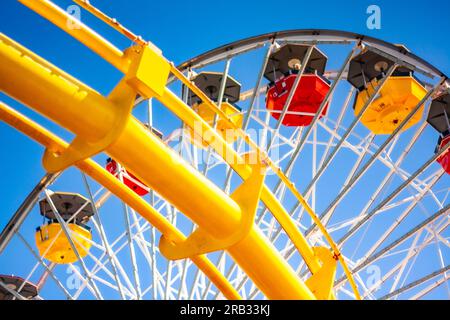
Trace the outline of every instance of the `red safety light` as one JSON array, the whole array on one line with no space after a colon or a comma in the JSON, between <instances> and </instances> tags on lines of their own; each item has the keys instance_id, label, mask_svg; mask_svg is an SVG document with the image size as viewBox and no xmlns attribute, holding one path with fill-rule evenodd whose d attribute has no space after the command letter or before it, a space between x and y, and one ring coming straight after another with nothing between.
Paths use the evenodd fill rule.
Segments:
<instances>
[{"instance_id":1,"label":"red safety light","mask_svg":"<svg viewBox=\"0 0 450 320\"><path fill-rule=\"evenodd\" d=\"M442 166L447 173L448 174L450 174L450 150L448 150L442 154L438 159L437 157L437 162ZM442 139L442 140L440 144L439 145L439 150L440 150L446 145L450 142L450 135L449 135Z\"/></svg>"},{"instance_id":2,"label":"red safety light","mask_svg":"<svg viewBox=\"0 0 450 320\"><path fill-rule=\"evenodd\" d=\"M149 191L148 192L148 187L131 173L126 170L122 167L122 175L124 184L128 186L131 189L137 194L140 196L142 196L146 195ZM117 176L117 162L115 161L110 158L107 160L106 169L107 171L116 176Z\"/></svg>"},{"instance_id":3,"label":"red safety light","mask_svg":"<svg viewBox=\"0 0 450 320\"><path fill-rule=\"evenodd\" d=\"M301 78L287 112L284 118L282 124L288 126L309 126L315 114L318 112L319 108L331 86L321 77L315 74L304 74ZM271 115L278 120L286 103L289 93L292 88L296 78L297 74L292 74L279 80L268 90L266 103L267 109L279 112L271 112ZM320 117L325 116L328 106L328 102L321 113Z\"/></svg>"}]
</instances>

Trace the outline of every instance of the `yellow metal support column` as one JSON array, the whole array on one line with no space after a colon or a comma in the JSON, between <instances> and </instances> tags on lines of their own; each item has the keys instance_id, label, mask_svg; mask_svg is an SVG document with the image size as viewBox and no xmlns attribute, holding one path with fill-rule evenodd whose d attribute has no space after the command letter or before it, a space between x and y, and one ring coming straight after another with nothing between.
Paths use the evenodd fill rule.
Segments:
<instances>
[{"instance_id":1,"label":"yellow metal support column","mask_svg":"<svg viewBox=\"0 0 450 320\"><path fill-rule=\"evenodd\" d=\"M133 48L141 48L150 47L157 52L161 52L150 43L138 37L115 20L109 17L86 1L82 0L73 0L94 15L139 45L128 49L123 53L112 45L81 22L77 22L77 29L70 28L61 22L72 19L68 14L47 0L18 0L30 8L57 25L66 32L70 34L109 62L124 73L128 74L136 61L133 57ZM315 250L311 248L303 235L298 229L287 212L269 189L263 185L261 199L280 224L302 256L308 267L313 274L320 272L326 266L320 264L321 259ZM334 254L333 257L341 262L343 268L355 293L356 299L360 298L356 284L340 251L329 234L316 215L292 183L285 175L268 157L267 164L280 178L303 206L319 228L329 243ZM210 130L209 134L202 136L208 144L226 160L244 180L250 174L251 170L246 164L242 164L239 155L222 140L218 134L205 123L201 123L202 130ZM229 123L230 127L236 129L239 136L255 150L259 153L264 154L245 132L238 127L201 91L190 81L171 63L170 70L174 76L200 97L207 106L222 119ZM167 88L155 97L161 101L185 123L192 127L199 124L203 120ZM145 87L145 81L138 81L133 87L138 88L140 93L147 98L153 96L153 92Z\"/></svg>"},{"instance_id":2,"label":"yellow metal support column","mask_svg":"<svg viewBox=\"0 0 450 320\"><path fill-rule=\"evenodd\" d=\"M151 134L134 118L130 117L126 124L122 133L113 144L108 147L106 152L136 174L138 178L151 187L201 227L217 237L224 237L234 231L241 217L240 207L220 189L184 162L157 138ZM76 81L72 81L70 77L4 36L0 35L0 86L1 90L88 141L95 141L107 134L114 122L114 109L110 101L90 88ZM253 227L246 238L227 250L230 254L264 294L271 299L314 299L315 297L278 252L267 240L256 227Z\"/></svg>"},{"instance_id":3,"label":"yellow metal support column","mask_svg":"<svg viewBox=\"0 0 450 320\"><path fill-rule=\"evenodd\" d=\"M66 24L60 22L71 18L63 11L47 0L40 1L34 0L18 0L55 24L91 49L124 73L128 73L131 62L129 58L131 55L123 54L116 48L111 46L103 45L106 41L81 22L78 24L79 30L68 28ZM250 168L244 164L236 152L221 139L218 134L205 123L202 118L185 104L179 98L166 88L164 93L156 97L160 101L180 118L185 123L193 129L199 123L202 127L203 132L210 130L210 138L208 142L214 141L210 146L223 157L232 166L244 180L250 173ZM320 265L318 260L313 251L286 211L277 200L275 196L268 188L264 186L262 192L262 200L278 221L286 232L302 256L309 268L314 273L320 269ZM212 103L204 93L193 87L191 83L185 83L184 75L171 64L171 72L182 81L209 105ZM98 11L93 9L92 6L88 6L90 12L105 21L106 16ZM292 187L289 183L287 188L292 189ZM306 207L307 211L311 214L311 210ZM142 93L145 97L146 93L144 89ZM281 171L277 170L277 174Z\"/></svg>"}]
</instances>

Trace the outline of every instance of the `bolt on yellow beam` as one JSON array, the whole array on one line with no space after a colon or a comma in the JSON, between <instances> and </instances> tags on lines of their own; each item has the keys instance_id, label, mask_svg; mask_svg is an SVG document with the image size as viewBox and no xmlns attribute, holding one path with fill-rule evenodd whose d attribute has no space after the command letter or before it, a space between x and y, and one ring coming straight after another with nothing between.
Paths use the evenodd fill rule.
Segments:
<instances>
[{"instance_id":1,"label":"bolt on yellow beam","mask_svg":"<svg viewBox=\"0 0 450 320\"><path fill-rule=\"evenodd\" d=\"M186 237L157 211L154 208L103 168L91 159L87 159L78 163L77 167L117 196L126 203L163 234L177 241L183 241ZM0 119L22 133L28 136L40 144L55 151L62 151L66 149L69 144L64 141L28 118L24 116L0 101ZM205 255L191 257L191 259L223 294L227 299L236 300L242 299L239 294Z\"/></svg>"},{"instance_id":2,"label":"bolt on yellow beam","mask_svg":"<svg viewBox=\"0 0 450 320\"><path fill-rule=\"evenodd\" d=\"M218 237L222 237L234 230L241 215L239 206L220 189L194 169L188 165L175 153L149 132L136 120L132 118L127 123L124 130L115 143L108 148L106 152L133 172L138 178L151 187L163 197L196 223ZM26 54L26 50L3 35L0 36L0 87L5 93L29 106L76 134L85 136L88 141L92 141L106 133L112 124L113 116L108 100L90 88L68 81L64 74L53 72ZM270 299L315 299L315 297L280 254L255 226L248 236L236 245L228 249L229 253L260 290Z\"/></svg>"}]
</instances>

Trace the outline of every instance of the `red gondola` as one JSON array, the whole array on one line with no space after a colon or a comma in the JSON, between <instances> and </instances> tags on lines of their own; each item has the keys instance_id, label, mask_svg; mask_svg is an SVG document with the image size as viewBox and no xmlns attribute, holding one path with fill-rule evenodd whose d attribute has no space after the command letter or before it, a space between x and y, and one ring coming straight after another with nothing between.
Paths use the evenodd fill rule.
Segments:
<instances>
[{"instance_id":1,"label":"red gondola","mask_svg":"<svg viewBox=\"0 0 450 320\"><path fill-rule=\"evenodd\" d=\"M287 113L284 118L282 123L287 126L308 126L317 112L327 93L330 87L328 83L320 77L314 74L304 74L301 78L290 105L288 109L289 112L298 112L299 114L292 113L292 114ZM270 110L276 110L280 112L272 112L272 116L278 120L285 105L290 91L295 81L296 75L292 74L279 80L268 90L267 97L267 108ZM327 113L328 103L321 113L321 117Z\"/></svg>"},{"instance_id":2,"label":"red gondola","mask_svg":"<svg viewBox=\"0 0 450 320\"><path fill-rule=\"evenodd\" d=\"M450 173L450 150L448 150L442 154L438 159L437 157L437 161L449 175ZM440 151L446 144L450 143L450 135L449 135L444 138L443 138L438 147Z\"/></svg>"},{"instance_id":3,"label":"red gondola","mask_svg":"<svg viewBox=\"0 0 450 320\"><path fill-rule=\"evenodd\" d=\"M324 99L330 88L330 84L323 76L327 59L325 55L316 48L314 48L308 61L299 83L295 91L291 102L288 108L288 112L283 119L282 124L288 126L308 126L319 109ZM302 45L291 45L284 45L271 55L264 76L271 82L267 93L266 102L267 109L275 111L270 113L275 119L279 119L287 101L288 97L309 47ZM320 117L324 116L327 113L328 103L322 111Z\"/></svg>"},{"instance_id":4,"label":"red gondola","mask_svg":"<svg viewBox=\"0 0 450 320\"><path fill-rule=\"evenodd\" d=\"M147 186L131 173L122 167L122 175L124 184L126 185L131 189L137 194L140 196L144 196L145 195L149 192ZM110 158L107 159L106 170L109 172L114 175L116 175L118 166L116 161Z\"/></svg>"},{"instance_id":5,"label":"red gondola","mask_svg":"<svg viewBox=\"0 0 450 320\"><path fill-rule=\"evenodd\" d=\"M434 129L440 133L440 138L437 145L436 149L437 151L441 150L444 146L450 142L450 89L437 97L432 101L427 119L427 121ZM450 151L448 150L438 158L437 161L444 169L450 175Z\"/></svg>"}]
</instances>

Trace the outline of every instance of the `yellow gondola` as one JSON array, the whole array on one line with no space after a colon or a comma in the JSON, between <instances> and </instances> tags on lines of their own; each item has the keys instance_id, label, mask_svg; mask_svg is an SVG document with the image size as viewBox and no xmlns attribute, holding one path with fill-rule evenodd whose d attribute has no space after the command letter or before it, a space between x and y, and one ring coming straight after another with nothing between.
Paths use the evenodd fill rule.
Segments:
<instances>
[{"instance_id":1,"label":"yellow gondola","mask_svg":"<svg viewBox=\"0 0 450 320\"><path fill-rule=\"evenodd\" d=\"M84 258L88 253L91 246L91 241L92 237L90 229L86 224L91 216L95 213L92 203L87 199L79 194L62 192L56 192L43 199L39 203L40 213L48 221L36 229L35 240L40 256L52 262L59 264L75 263L78 259L77 252L80 258ZM56 211L64 222L65 221L72 240L71 244L58 220Z\"/></svg>"},{"instance_id":2,"label":"yellow gondola","mask_svg":"<svg viewBox=\"0 0 450 320\"><path fill-rule=\"evenodd\" d=\"M240 85L233 77L228 76L226 81L223 98L221 105L221 110L228 115L232 122L240 128L243 122L243 116L239 107L233 104L239 101L240 89ZM200 72L193 81L212 101L217 102L223 75L224 74L213 72ZM195 94L190 91L189 93L188 102L199 115L204 120L211 126L214 124L215 112L205 103L200 100ZM237 140L238 134L226 120L217 117L216 129L220 135L227 143L231 143ZM201 137L206 133L202 131L202 124L198 124L191 128L187 128L188 136L193 144L201 148L209 146Z\"/></svg>"},{"instance_id":3,"label":"yellow gondola","mask_svg":"<svg viewBox=\"0 0 450 320\"><path fill-rule=\"evenodd\" d=\"M378 96L369 106L362 116L361 121L365 126L375 134L391 134L397 127L419 103L427 93L426 89L412 76L390 76L380 91ZM377 79L373 79L364 91L358 92L354 110L356 116L358 114L374 92L379 82ZM421 120L424 106L422 105L419 109L403 128L405 130L417 123Z\"/></svg>"},{"instance_id":4,"label":"yellow gondola","mask_svg":"<svg viewBox=\"0 0 450 320\"><path fill-rule=\"evenodd\" d=\"M224 140L228 143L234 142L239 136L237 132L233 128L227 121L218 117L216 124L216 129ZM243 120L243 116L240 109L227 102L223 102L221 105L221 110L229 116L233 123L240 127L242 126ZM209 108L207 104L201 103L201 104L192 106L193 108L211 127L214 123L215 112ZM208 145L202 138L201 125L196 127L187 129L188 131L191 142L195 144L198 147L207 147Z\"/></svg>"},{"instance_id":5,"label":"yellow gondola","mask_svg":"<svg viewBox=\"0 0 450 320\"><path fill-rule=\"evenodd\" d=\"M58 223L50 223L37 228L35 235L35 240L40 256L52 262L59 264L64 264L76 262L78 258L65 234L62 229L61 225ZM84 226L80 226L74 223L68 223L67 225L71 232L71 237L73 240L74 245L80 257L83 258L87 255L91 246L91 240L92 238L90 230Z\"/></svg>"},{"instance_id":6,"label":"yellow gondola","mask_svg":"<svg viewBox=\"0 0 450 320\"><path fill-rule=\"evenodd\" d=\"M403 66L398 66L384 84L373 101L362 114L361 121L365 126L375 134L391 134L403 121L425 96L427 92L420 82L413 75L413 71L407 67ZM366 49L351 60L347 79L358 91L354 107L354 114L358 115L371 97L376 92L381 80L389 69L394 65L394 61L373 51ZM418 110L402 129L405 130L417 123L422 118L423 110L423 106ZM404 52L409 51L403 46L397 45L398 48Z\"/></svg>"}]
</instances>

